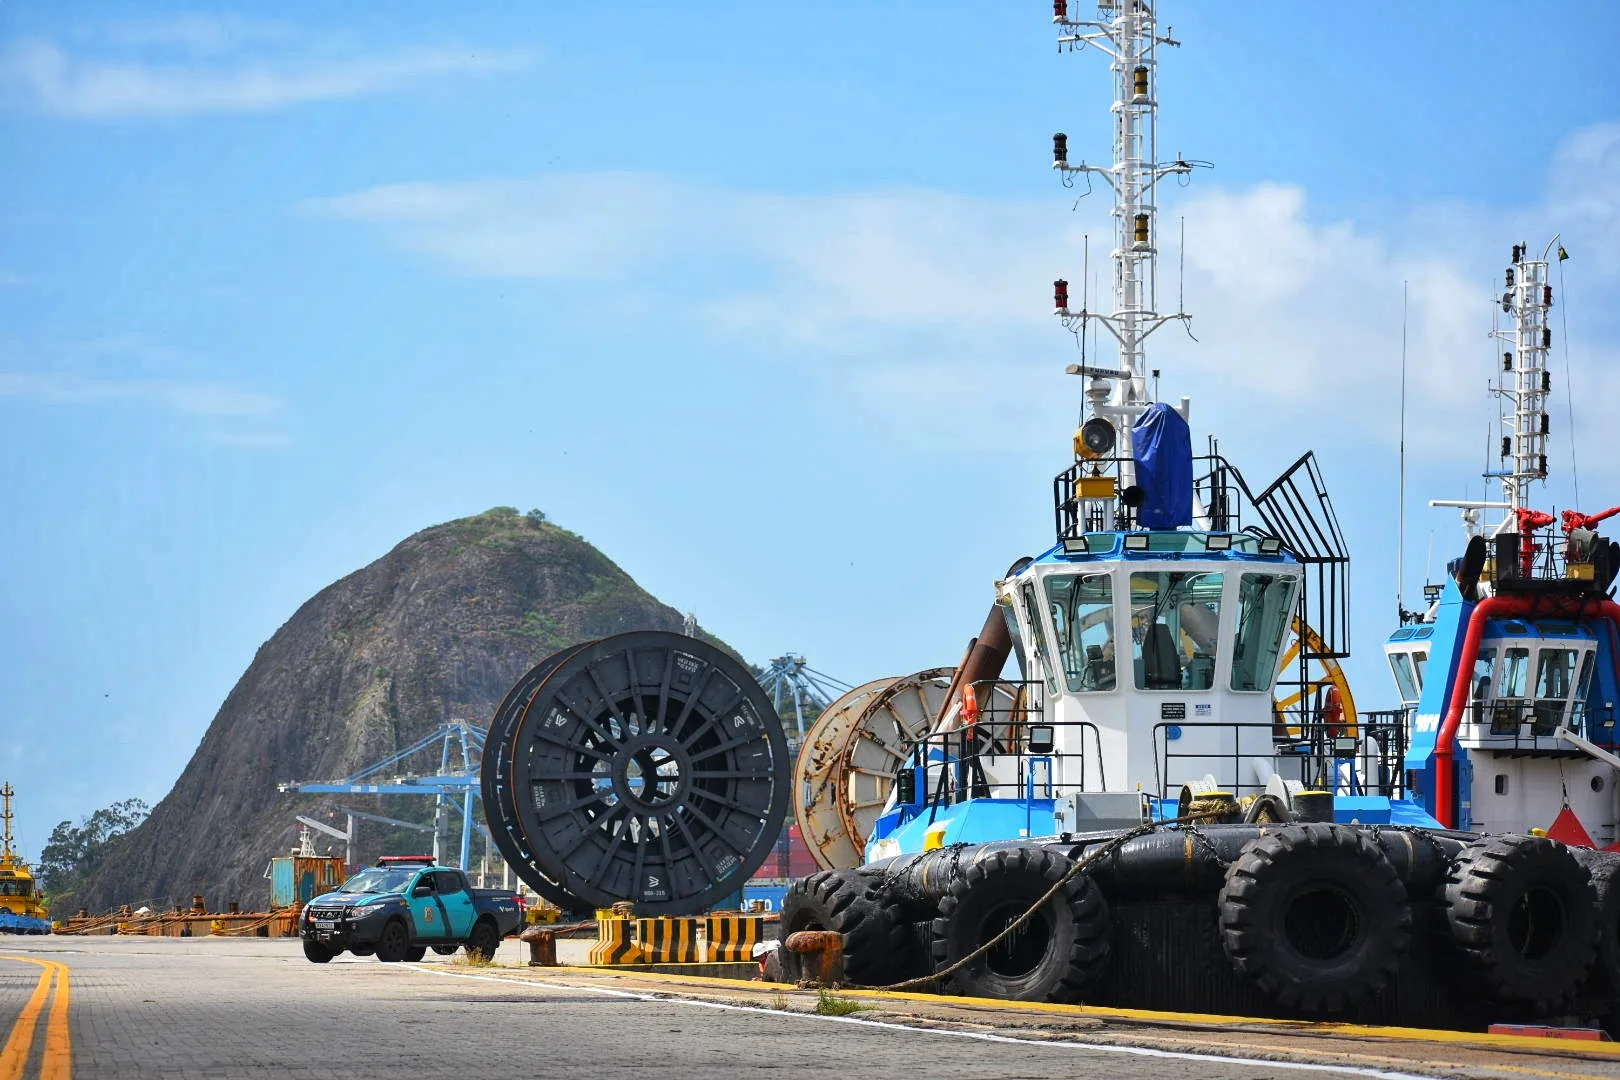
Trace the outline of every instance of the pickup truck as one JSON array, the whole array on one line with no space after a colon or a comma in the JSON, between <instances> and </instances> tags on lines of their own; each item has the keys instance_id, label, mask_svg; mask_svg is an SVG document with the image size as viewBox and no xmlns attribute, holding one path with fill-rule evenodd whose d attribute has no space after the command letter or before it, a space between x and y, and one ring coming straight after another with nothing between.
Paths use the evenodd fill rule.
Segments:
<instances>
[{"instance_id":1,"label":"pickup truck","mask_svg":"<svg viewBox=\"0 0 1620 1080\"><path fill-rule=\"evenodd\" d=\"M445 956L464 946L469 954L492 958L502 938L516 930L523 919L519 901L511 891L471 888L461 870L437 866L427 857L382 857L377 865L361 870L334 891L312 898L304 908L299 923L304 955L313 963L326 963L346 950L358 956L375 955L382 962L420 961L429 947Z\"/></svg>"}]
</instances>

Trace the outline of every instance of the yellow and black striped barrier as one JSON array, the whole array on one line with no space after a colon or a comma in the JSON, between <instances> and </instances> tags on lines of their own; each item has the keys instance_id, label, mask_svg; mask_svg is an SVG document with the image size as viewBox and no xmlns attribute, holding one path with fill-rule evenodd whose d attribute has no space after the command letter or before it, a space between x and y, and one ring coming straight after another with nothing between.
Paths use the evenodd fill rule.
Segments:
<instances>
[{"instance_id":1,"label":"yellow and black striped barrier","mask_svg":"<svg viewBox=\"0 0 1620 1080\"><path fill-rule=\"evenodd\" d=\"M630 938L630 918L616 914L609 909L602 909L597 912L598 940L589 952L588 963L595 966L645 963L642 951Z\"/></svg>"},{"instance_id":2,"label":"yellow and black striped barrier","mask_svg":"<svg viewBox=\"0 0 1620 1080\"><path fill-rule=\"evenodd\" d=\"M734 962L750 962L754 960L753 949L763 938L763 916L732 913L707 915L702 919L706 945L707 961L711 963Z\"/></svg>"},{"instance_id":3,"label":"yellow and black striped barrier","mask_svg":"<svg viewBox=\"0 0 1620 1080\"><path fill-rule=\"evenodd\" d=\"M699 963L697 939L697 920L692 917L669 917L635 918L636 942L644 963Z\"/></svg>"}]
</instances>

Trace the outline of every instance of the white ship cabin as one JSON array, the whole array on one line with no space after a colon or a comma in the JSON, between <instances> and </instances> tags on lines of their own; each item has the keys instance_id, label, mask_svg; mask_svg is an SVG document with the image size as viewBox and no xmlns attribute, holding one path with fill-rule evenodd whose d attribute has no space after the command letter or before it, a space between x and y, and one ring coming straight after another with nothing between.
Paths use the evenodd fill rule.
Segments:
<instances>
[{"instance_id":1,"label":"white ship cabin","mask_svg":"<svg viewBox=\"0 0 1620 1080\"><path fill-rule=\"evenodd\" d=\"M1467 688L1469 706L1458 734L1460 745L1484 749L1565 750L1569 749L1555 734L1561 727L1584 731L1586 700L1596 658L1597 642L1591 630L1570 620L1489 620Z\"/></svg>"},{"instance_id":2,"label":"white ship cabin","mask_svg":"<svg viewBox=\"0 0 1620 1080\"><path fill-rule=\"evenodd\" d=\"M1385 646L1386 657L1391 669L1403 707L1415 709L1421 698L1434 628L1433 623L1403 627L1392 634Z\"/></svg>"},{"instance_id":3,"label":"white ship cabin","mask_svg":"<svg viewBox=\"0 0 1620 1080\"><path fill-rule=\"evenodd\" d=\"M1459 747L1466 750L1472 774L1467 793L1469 827L1481 831L1522 831L1527 821L1549 827L1567 804L1598 844L1614 842L1618 797L1611 766L1576 750L1556 733L1565 728L1599 743L1614 743L1612 712L1588 716L1591 684L1599 646L1591 629L1578 623L1544 618L1535 620L1489 620L1474 667L1467 680L1468 705L1456 736Z\"/></svg>"},{"instance_id":4,"label":"white ship cabin","mask_svg":"<svg viewBox=\"0 0 1620 1080\"><path fill-rule=\"evenodd\" d=\"M1018 777L986 777L990 789L1017 783L1032 799L1081 792L1142 792L1174 800L1183 784L1213 776L1221 788L1239 796L1259 792L1278 769L1277 728L1273 714L1273 689L1301 589L1302 566L1274 539L1239 533L1170 530L1085 533L1018 567L998 585L998 603L1007 619L1025 684L1026 710L1035 698L1044 702L1038 727L1029 729L1032 748L1050 742L1043 773L1033 758Z\"/></svg>"}]
</instances>

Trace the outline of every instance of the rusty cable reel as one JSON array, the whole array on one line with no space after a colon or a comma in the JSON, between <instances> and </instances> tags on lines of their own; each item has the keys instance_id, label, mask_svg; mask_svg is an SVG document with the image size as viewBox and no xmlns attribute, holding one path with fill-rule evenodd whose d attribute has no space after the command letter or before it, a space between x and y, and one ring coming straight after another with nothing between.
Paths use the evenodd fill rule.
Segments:
<instances>
[{"instance_id":1,"label":"rusty cable reel","mask_svg":"<svg viewBox=\"0 0 1620 1080\"><path fill-rule=\"evenodd\" d=\"M832 772L853 728L867 704L874 696L900 680L895 676L868 681L843 694L818 716L805 736L795 765L793 791L795 816L805 843L816 863L824 870L858 865L862 861L861 854L847 839L847 832L839 815L835 783Z\"/></svg>"}]
</instances>

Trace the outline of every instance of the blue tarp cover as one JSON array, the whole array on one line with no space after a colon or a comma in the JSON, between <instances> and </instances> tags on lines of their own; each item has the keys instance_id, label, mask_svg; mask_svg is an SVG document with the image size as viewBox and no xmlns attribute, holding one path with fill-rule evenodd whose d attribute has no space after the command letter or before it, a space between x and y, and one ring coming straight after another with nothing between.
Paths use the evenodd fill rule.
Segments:
<instances>
[{"instance_id":1,"label":"blue tarp cover","mask_svg":"<svg viewBox=\"0 0 1620 1080\"><path fill-rule=\"evenodd\" d=\"M1132 430L1137 483L1143 490L1145 498L1137 513L1138 522L1143 528L1168 529L1190 525L1192 520L1193 471L1189 429L1186 421L1175 409L1161 402L1151 405L1137 420Z\"/></svg>"}]
</instances>

